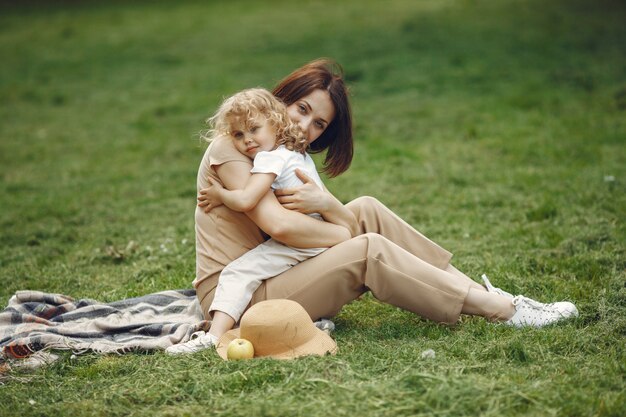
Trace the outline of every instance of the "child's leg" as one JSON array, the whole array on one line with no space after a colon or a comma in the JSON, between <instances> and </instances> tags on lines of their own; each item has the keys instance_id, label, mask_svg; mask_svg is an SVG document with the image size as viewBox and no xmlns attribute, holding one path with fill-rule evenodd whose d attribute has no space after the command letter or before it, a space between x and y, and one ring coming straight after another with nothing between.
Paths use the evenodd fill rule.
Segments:
<instances>
[{"instance_id":1,"label":"child's leg","mask_svg":"<svg viewBox=\"0 0 626 417\"><path fill-rule=\"evenodd\" d=\"M239 320L252 298L253 294L264 280L271 278L287 270L302 261L310 258L324 251L326 248L299 249L286 246L274 240L270 239L248 252L229 264L221 273L213 302L209 308L208 315L213 317L212 325L209 333L218 337L231 328Z\"/></svg>"},{"instance_id":2,"label":"child's leg","mask_svg":"<svg viewBox=\"0 0 626 417\"><path fill-rule=\"evenodd\" d=\"M209 334L213 336L216 340L220 338L225 332L233 328L236 322L232 317L225 313L220 311L214 311L213 317Z\"/></svg>"}]
</instances>

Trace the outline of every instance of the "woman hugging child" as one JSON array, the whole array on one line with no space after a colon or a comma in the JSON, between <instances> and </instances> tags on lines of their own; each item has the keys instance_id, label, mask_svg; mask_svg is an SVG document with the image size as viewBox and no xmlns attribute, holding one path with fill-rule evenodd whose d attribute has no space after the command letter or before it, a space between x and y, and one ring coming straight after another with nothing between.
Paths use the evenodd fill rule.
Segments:
<instances>
[{"instance_id":1,"label":"woman hugging child","mask_svg":"<svg viewBox=\"0 0 626 417\"><path fill-rule=\"evenodd\" d=\"M198 205L208 210L223 204L234 211L245 212L251 210L270 189L285 189L303 184L302 179L313 181L320 189L324 187L312 159L305 151L308 145L306 137L296 124L290 121L285 105L265 89L255 88L242 91L225 100L213 117L209 119L210 128L207 141L223 135L231 138L235 147L240 153L253 160L252 174L242 190L227 190L218 183L209 179L211 187L201 191ZM302 261L317 255L328 248L298 248L287 246L273 239L269 239L226 266L220 276L214 299L209 309L212 322L210 330L187 342L169 347L166 351L171 354L190 353L215 345L223 333L231 329L240 318L262 281L276 276ZM322 221L322 216L316 213L308 214Z\"/></svg>"}]
</instances>

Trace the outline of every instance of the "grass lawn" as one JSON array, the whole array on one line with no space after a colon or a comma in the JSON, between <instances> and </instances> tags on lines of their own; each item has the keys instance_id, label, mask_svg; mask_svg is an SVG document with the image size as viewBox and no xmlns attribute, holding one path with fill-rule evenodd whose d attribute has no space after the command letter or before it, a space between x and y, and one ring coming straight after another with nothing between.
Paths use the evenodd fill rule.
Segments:
<instances>
[{"instance_id":1,"label":"grass lawn","mask_svg":"<svg viewBox=\"0 0 626 417\"><path fill-rule=\"evenodd\" d=\"M226 416L474 416L626 416L626 227L626 3L617 0L333 1L240 1L126 2L85 1L0 3L0 307L19 289L33 289L109 301L169 289L190 287L194 275L193 218L196 170L205 147L197 134L222 97L251 86L271 87L283 76L314 57L331 56L343 64L351 87L356 130L356 156L349 172L326 183L345 202L361 195L375 196L428 236L455 253L454 265L474 278L487 272L496 286L542 300L573 300L581 312L579 319L550 328L517 330L466 317L455 328L435 324L366 296L344 308L336 319L338 356L282 361L223 362L213 351L173 358L161 353L104 356L64 354L56 364L34 372L16 371L0 378L0 416L94 415L131 416L221 415ZM420 359L421 351L434 349L436 358Z\"/></svg>"}]
</instances>

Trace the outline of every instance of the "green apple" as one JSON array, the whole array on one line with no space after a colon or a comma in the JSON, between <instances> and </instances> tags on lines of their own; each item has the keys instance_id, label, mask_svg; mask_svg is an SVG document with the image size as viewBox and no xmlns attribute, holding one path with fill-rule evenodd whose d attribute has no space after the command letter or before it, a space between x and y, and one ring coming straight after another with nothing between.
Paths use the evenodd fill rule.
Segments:
<instances>
[{"instance_id":1,"label":"green apple","mask_svg":"<svg viewBox=\"0 0 626 417\"><path fill-rule=\"evenodd\" d=\"M254 357L254 348L251 342L245 339L239 338L231 341L227 348L227 359L232 360L249 359Z\"/></svg>"}]
</instances>

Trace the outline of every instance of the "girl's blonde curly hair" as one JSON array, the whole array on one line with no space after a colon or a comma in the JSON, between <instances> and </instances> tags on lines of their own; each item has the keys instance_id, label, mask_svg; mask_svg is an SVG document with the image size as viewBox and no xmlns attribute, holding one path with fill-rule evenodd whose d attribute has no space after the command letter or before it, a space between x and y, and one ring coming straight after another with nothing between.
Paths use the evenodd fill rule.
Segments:
<instances>
[{"instance_id":1,"label":"girl's blonde curly hair","mask_svg":"<svg viewBox=\"0 0 626 417\"><path fill-rule=\"evenodd\" d=\"M210 128L202 134L202 138L209 142L220 136L226 135L232 137L232 131L242 127L247 128L261 117L268 121L276 130L276 146L283 145L289 150L304 153L308 145L304 132L294 123L290 119L285 105L268 91L261 88L254 88L244 90L224 100L214 115L206 120Z\"/></svg>"}]
</instances>

